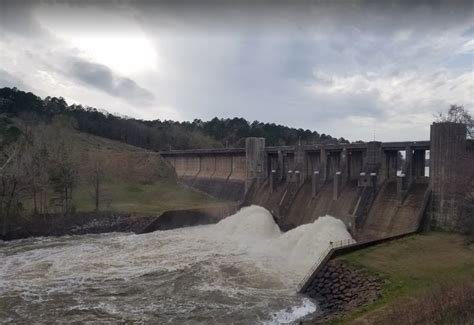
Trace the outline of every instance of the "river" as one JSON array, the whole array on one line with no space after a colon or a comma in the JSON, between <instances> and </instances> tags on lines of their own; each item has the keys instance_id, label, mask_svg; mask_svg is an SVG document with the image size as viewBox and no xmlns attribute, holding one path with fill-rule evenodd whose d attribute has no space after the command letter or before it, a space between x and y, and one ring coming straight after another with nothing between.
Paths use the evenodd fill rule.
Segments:
<instances>
[{"instance_id":1,"label":"river","mask_svg":"<svg viewBox=\"0 0 474 325\"><path fill-rule=\"evenodd\" d=\"M342 222L329 216L323 217L311 224L301 226L282 234L269 212L260 207L253 206L244 209L214 225L198 226L138 235L129 233L34 238L0 243L0 319L1 323L106 322L193 324L271 324L288 323L318 310L315 302L295 293L297 285L322 251L327 248L328 242L351 238Z\"/></svg>"}]
</instances>

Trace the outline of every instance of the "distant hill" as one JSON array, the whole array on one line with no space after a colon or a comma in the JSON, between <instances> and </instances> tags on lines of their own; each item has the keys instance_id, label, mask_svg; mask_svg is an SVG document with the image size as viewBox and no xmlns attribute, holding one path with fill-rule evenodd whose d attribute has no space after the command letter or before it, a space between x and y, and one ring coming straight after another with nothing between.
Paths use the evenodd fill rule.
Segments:
<instances>
[{"instance_id":1,"label":"distant hill","mask_svg":"<svg viewBox=\"0 0 474 325\"><path fill-rule=\"evenodd\" d=\"M242 147L247 136L265 137L267 145L293 145L299 142L306 143L326 143L349 142L343 138L336 139L328 135L309 130L297 129L271 123L264 123L256 121L251 123L243 118L223 119L215 118L207 122L196 119L192 122L179 122L168 120L158 120L148 121L114 115L99 109L77 105L68 105L62 97L47 97L43 99L29 92L25 92L14 88L0 88L0 113L12 117L17 117L24 120L47 122L59 115L73 118L76 127L79 131L123 142L132 145L156 151L175 149L187 149L211 147Z\"/></svg>"}]
</instances>

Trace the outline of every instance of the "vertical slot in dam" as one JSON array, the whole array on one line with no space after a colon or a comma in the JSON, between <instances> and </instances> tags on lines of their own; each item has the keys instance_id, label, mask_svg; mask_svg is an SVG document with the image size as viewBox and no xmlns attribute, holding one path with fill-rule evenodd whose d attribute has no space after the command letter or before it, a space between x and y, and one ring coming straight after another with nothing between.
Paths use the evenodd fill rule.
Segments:
<instances>
[{"instance_id":1,"label":"vertical slot in dam","mask_svg":"<svg viewBox=\"0 0 474 325\"><path fill-rule=\"evenodd\" d=\"M321 253L327 248L329 241L349 239L350 235L341 221L328 216L322 217L310 224L303 225L285 233L281 232L268 211L258 206L246 207L215 225L191 227L139 235L119 233L51 238L37 238L0 243L0 254L2 261L0 268L0 312L4 320L15 322L31 322L40 318L46 322L60 318L64 321L121 322L159 322L220 324L230 322L239 324L288 322L316 310L315 303L295 293L297 285Z\"/></svg>"}]
</instances>

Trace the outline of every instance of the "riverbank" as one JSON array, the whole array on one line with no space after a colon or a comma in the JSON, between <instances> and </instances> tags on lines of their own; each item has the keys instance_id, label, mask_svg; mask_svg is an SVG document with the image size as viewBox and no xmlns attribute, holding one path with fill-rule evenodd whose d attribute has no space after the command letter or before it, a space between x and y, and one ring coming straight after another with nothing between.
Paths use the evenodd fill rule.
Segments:
<instances>
[{"instance_id":1,"label":"riverbank","mask_svg":"<svg viewBox=\"0 0 474 325\"><path fill-rule=\"evenodd\" d=\"M85 212L83 213L77 213L66 216L61 214L37 215L27 219L23 219L11 224L8 232L3 240L8 240L21 239L31 237L41 237L54 236L73 235L94 234L112 232L139 232L143 229L155 219L158 215L134 215L129 213L111 212Z\"/></svg>"},{"instance_id":2,"label":"riverbank","mask_svg":"<svg viewBox=\"0 0 474 325\"><path fill-rule=\"evenodd\" d=\"M372 299L368 291L367 297L368 301L362 306L355 306L342 314L337 312L327 313L324 321L336 324L408 324L412 323L423 324L464 324L474 321L474 247L466 243L465 237L457 234L438 232L432 232L411 236L360 250L334 259L332 263L344 265L346 269L365 274L367 283L375 283L371 286L377 290L376 279L382 284L376 299ZM321 323L320 319L309 322L309 324Z\"/></svg>"},{"instance_id":3,"label":"riverbank","mask_svg":"<svg viewBox=\"0 0 474 325\"><path fill-rule=\"evenodd\" d=\"M24 219L18 220L10 225L9 231L3 240L10 240L21 239L31 237L41 237L71 235L76 235L95 234L113 232L126 232L141 233L199 225L215 223L237 211L239 205L236 203L227 203L223 204L215 204L196 208L169 210L159 214L134 214L126 212L115 212L111 211L103 212L93 212L75 213L70 215L56 214L31 216L29 219Z\"/></svg>"}]
</instances>

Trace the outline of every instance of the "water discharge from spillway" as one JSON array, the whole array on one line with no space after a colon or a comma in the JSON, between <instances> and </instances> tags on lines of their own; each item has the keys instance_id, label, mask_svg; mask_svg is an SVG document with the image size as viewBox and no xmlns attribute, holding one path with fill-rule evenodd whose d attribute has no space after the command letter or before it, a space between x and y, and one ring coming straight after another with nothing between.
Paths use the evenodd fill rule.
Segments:
<instances>
[{"instance_id":1,"label":"water discharge from spillway","mask_svg":"<svg viewBox=\"0 0 474 325\"><path fill-rule=\"evenodd\" d=\"M301 226L282 234L269 212L260 207L254 206L244 209L214 225L185 228L139 235L124 233L27 239L0 243L0 322L52 322L56 320L63 322L133 322L187 324L212 324L233 323L240 324L289 322L316 309L315 303L295 293L297 285L320 254L327 248L329 241L348 239L350 235L341 221L328 216L320 218L313 223Z\"/></svg>"}]
</instances>

